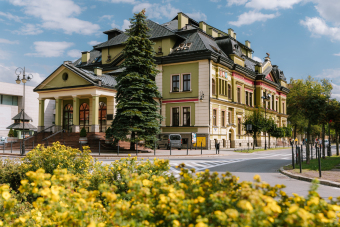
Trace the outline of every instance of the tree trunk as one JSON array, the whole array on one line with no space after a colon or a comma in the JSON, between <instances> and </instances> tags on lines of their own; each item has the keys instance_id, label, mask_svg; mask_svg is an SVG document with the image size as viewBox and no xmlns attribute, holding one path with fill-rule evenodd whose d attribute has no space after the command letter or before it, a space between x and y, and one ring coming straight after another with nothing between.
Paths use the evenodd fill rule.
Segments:
<instances>
[{"instance_id":1,"label":"tree trunk","mask_svg":"<svg viewBox=\"0 0 340 227\"><path fill-rule=\"evenodd\" d=\"M339 155L339 143L338 134L338 130L336 130L336 153L338 157Z\"/></svg>"},{"instance_id":2,"label":"tree trunk","mask_svg":"<svg viewBox=\"0 0 340 227\"><path fill-rule=\"evenodd\" d=\"M268 146L270 150L270 134L268 133L269 140L268 144L269 142L269 146Z\"/></svg>"},{"instance_id":3,"label":"tree trunk","mask_svg":"<svg viewBox=\"0 0 340 227\"><path fill-rule=\"evenodd\" d=\"M253 140L253 150L255 150L255 143L257 143L256 138L256 134L254 131Z\"/></svg>"},{"instance_id":4,"label":"tree trunk","mask_svg":"<svg viewBox=\"0 0 340 227\"><path fill-rule=\"evenodd\" d=\"M296 133L297 135L297 125L295 123L294 130L294 141L297 136Z\"/></svg>"},{"instance_id":5,"label":"tree trunk","mask_svg":"<svg viewBox=\"0 0 340 227\"><path fill-rule=\"evenodd\" d=\"M131 137L130 150L135 151L136 150L135 147L135 132L132 132L131 135Z\"/></svg>"},{"instance_id":6,"label":"tree trunk","mask_svg":"<svg viewBox=\"0 0 340 227\"><path fill-rule=\"evenodd\" d=\"M310 149L309 145L310 141L310 134L311 124L309 119L308 122L308 126L307 133L306 148L306 163L309 164L310 164Z\"/></svg>"},{"instance_id":7,"label":"tree trunk","mask_svg":"<svg viewBox=\"0 0 340 227\"><path fill-rule=\"evenodd\" d=\"M322 158L325 158L325 141L324 143L325 137L325 125L323 122L322 127Z\"/></svg>"}]
</instances>

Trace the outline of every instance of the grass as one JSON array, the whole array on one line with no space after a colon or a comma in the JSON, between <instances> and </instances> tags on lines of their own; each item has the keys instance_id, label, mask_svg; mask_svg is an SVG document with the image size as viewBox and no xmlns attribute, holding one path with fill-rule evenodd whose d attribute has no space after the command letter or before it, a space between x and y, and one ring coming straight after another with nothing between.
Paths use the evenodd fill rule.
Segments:
<instances>
[{"instance_id":1,"label":"grass","mask_svg":"<svg viewBox=\"0 0 340 227\"><path fill-rule=\"evenodd\" d=\"M335 169L336 167L336 166L340 164L340 157L338 156L334 156L330 157L327 157L324 159L321 158L321 169L322 171ZM305 159L304 162L302 164L302 169L304 170L308 170L317 171L318 169L318 160L316 159L312 159L314 160L310 160L310 164L306 164ZM289 170L293 169L291 164L290 166L285 166L284 169ZM299 165L295 165L295 169L298 170L299 170Z\"/></svg>"},{"instance_id":2,"label":"grass","mask_svg":"<svg viewBox=\"0 0 340 227\"><path fill-rule=\"evenodd\" d=\"M282 147L278 148L270 148L269 150L269 148L266 150L263 148L259 148L254 150L252 149L251 148L248 152L247 148L246 150L236 150L233 152L246 153L251 153L261 151L265 151L276 150L288 149L289 147L284 148Z\"/></svg>"}]
</instances>

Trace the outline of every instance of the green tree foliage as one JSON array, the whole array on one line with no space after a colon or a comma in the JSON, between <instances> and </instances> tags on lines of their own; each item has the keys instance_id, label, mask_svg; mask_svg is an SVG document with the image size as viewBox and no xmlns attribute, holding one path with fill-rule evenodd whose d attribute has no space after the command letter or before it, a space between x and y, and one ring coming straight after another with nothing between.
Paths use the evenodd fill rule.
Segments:
<instances>
[{"instance_id":1,"label":"green tree foliage","mask_svg":"<svg viewBox=\"0 0 340 227\"><path fill-rule=\"evenodd\" d=\"M112 124L112 128L111 133L116 142L120 140L131 141L131 149L134 149L134 144L139 141L145 141L146 147L152 147L157 138L155 137L160 131L159 123L161 118L157 101L155 99L161 97L155 82L155 78L158 72L155 65L153 43L149 38L148 33L149 29L146 22L146 17L143 11L137 14L130 20L131 24L130 29L127 30L128 39L125 43L125 47L123 51L123 56L125 60L121 66L125 68L124 72L117 76L117 112ZM132 137L127 137L130 133Z\"/></svg>"},{"instance_id":2,"label":"green tree foliage","mask_svg":"<svg viewBox=\"0 0 340 227\"><path fill-rule=\"evenodd\" d=\"M274 132L277 127L275 122L273 118L269 118L267 119L266 120L266 125L265 130L268 134L269 140L269 144L268 142L269 146L268 146L270 149L270 137L273 132Z\"/></svg>"},{"instance_id":3,"label":"green tree foliage","mask_svg":"<svg viewBox=\"0 0 340 227\"><path fill-rule=\"evenodd\" d=\"M14 132L12 128L10 128L10 130L8 134L8 137L14 137Z\"/></svg>"},{"instance_id":4,"label":"green tree foliage","mask_svg":"<svg viewBox=\"0 0 340 227\"><path fill-rule=\"evenodd\" d=\"M17 130L14 130L14 137L18 137L18 133Z\"/></svg>"},{"instance_id":5,"label":"green tree foliage","mask_svg":"<svg viewBox=\"0 0 340 227\"><path fill-rule=\"evenodd\" d=\"M285 135L284 129L281 127L276 127L271 134L271 136L275 137L276 138L276 142L278 138L283 138Z\"/></svg>"},{"instance_id":6,"label":"green tree foliage","mask_svg":"<svg viewBox=\"0 0 340 227\"><path fill-rule=\"evenodd\" d=\"M258 109L245 115L243 125L246 130L247 125L250 124L252 125L252 130L248 131L248 133L252 134L252 136L254 140L253 145L253 150L255 149L255 145L257 136L258 135L265 129L266 125L266 120L263 113L260 109Z\"/></svg>"},{"instance_id":7,"label":"green tree foliage","mask_svg":"<svg viewBox=\"0 0 340 227\"><path fill-rule=\"evenodd\" d=\"M80 137L86 137L87 135L86 129L83 127L80 132Z\"/></svg>"}]
</instances>

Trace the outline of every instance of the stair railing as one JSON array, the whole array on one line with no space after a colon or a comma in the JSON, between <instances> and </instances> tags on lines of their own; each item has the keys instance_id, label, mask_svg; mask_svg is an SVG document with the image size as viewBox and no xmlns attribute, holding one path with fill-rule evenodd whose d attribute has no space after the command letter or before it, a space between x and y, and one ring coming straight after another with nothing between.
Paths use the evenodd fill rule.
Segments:
<instances>
[{"instance_id":1,"label":"stair railing","mask_svg":"<svg viewBox=\"0 0 340 227\"><path fill-rule=\"evenodd\" d=\"M41 140L44 141L60 133L63 133L64 131L64 129L63 129L59 131L58 131L47 137Z\"/></svg>"}]
</instances>

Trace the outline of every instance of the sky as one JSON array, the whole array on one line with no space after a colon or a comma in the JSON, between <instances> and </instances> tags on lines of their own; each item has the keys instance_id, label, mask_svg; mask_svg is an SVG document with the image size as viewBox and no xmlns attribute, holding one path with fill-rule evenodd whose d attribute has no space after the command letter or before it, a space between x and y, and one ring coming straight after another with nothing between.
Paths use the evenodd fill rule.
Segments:
<instances>
[{"instance_id":1,"label":"sky","mask_svg":"<svg viewBox=\"0 0 340 227\"><path fill-rule=\"evenodd\" d=\"M304 79L309 75L317 79L327 78L333 83L332 97L340 100L340 0L334 0L168 0L53 0L0 0L0 81L4 82L15 83L16 76L15 72L18 67L25 67L27 73L33 74L33 78L27 85L36 86L66 60L77 60L81 55L81 51L91 50L92 46L107 40L107 36L101 32L114 28L125 30L129 25L129 18L133 17L133 13L138 12L145 8L148 18L161 24L169 21L175 17L178 12L183 12L197 21L204 21L208 24L226 32L231 27L237 34L237 40L243 43L248 39L254 52L253 58L261 62L268 52L273 65L278 65L288 79Z\"/></svg>"}]
</instances>

